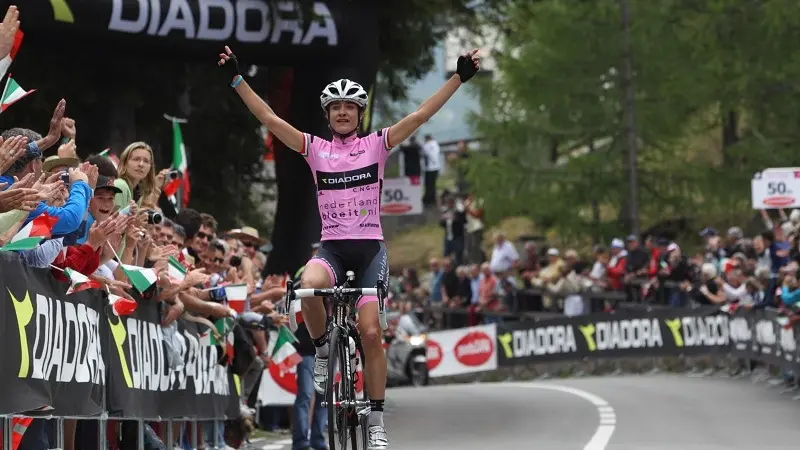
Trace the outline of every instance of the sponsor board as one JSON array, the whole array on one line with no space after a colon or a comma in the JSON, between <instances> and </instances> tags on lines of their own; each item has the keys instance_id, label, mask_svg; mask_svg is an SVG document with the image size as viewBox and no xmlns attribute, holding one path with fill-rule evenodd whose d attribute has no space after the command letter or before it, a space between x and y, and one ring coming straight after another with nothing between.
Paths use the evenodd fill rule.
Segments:
<instances>
[{"instance_id":1,"label":"sponsor board","mask_svg":"<svg viewBox=\"0 0 800 450\"><path fill-rule=\"evenodd\" d=\"M602 314L568 318L546 319L527 322L505 323L497 328L499 366L574 359L606 357L650 356L669 353L696 353L718 349L727 350L730 342L728 316L717 312L715 307L690 311L667 310L619 312L612 315Z\"/></svg>"},{"instance_id":2,"label":"sponsor board","mask_svg":"<svg viewBox=\"0 0 800 450\"><path fill-rule=\"evenodd\" d=\"M800 206L800 169L796 168L771 168L755 174L751 182L751 194L753 209L759 209L791 208Z\"/></svg>"},{"instance_id":3,"label":"sponsor board","mask_svg":"<svg viewBox=\"0 0 800 450\"><path fill-rule=\"evenodd\" d=\"M487 325L451 330L428 333L427 348L427 354L429 373L430 377L438 377L485 371L497 369L496 325Z\"/></svg>"},{"instance_id":4,"label":"sponsor board","mask_svg":"<svg viewBox=\"0 0 800 450\"><path fill-rule=\"evenodd\" d=\"M381 200L381 215L413 215L422 214L422 189L420 177L401 177L397 178L385 179L383 184Z\"/></svg>"}]
</instances>

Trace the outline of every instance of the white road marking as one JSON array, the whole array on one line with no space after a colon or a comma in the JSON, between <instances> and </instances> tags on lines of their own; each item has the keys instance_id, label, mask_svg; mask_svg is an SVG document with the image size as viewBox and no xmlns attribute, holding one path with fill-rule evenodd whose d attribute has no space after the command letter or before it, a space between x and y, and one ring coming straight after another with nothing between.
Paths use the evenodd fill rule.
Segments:
<instances>
[{"instance_id":1,"label":"white road marking","mask_svg":"<svg viewBox=\"0 0 800 450\"><path fill-rule=\"evenodd\" d=\"M488 383L484 386L519 387L533 389L539 389L556 391L573 395L581 398L591 403L597 408L600 420L597 430L584 448L584 450L604 450L611 438L616 426L616 416L614 410L607 401L596 395L586 391L571 387L552 384L530 383Z\"/></svg>"}]
</instances>

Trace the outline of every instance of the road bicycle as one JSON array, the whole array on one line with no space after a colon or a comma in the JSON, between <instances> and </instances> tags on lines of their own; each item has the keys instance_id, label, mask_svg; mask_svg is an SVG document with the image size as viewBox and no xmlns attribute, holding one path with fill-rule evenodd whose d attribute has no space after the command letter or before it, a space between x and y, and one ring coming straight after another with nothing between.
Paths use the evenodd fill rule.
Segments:
<instances>
[{"instance_id":1,"label":"road bicycle","mask_svg":"<svg viewBox=\"0 0 800 450\"><path fill-rule=\"evenodd\" d=\"M382 330L387 330L385 303L387 292L383 281L379 280L375 288L350 288L355 278L354 271L347 271L345 282L341 285L326 289L294 289L291 280L287 280L286 311L290 311L290 305L293 300L309 297L327 297L332 306L332 318L328 321L329 347L328 373L325 398L321 405L328 408L328 429L330 450L348 450L348 437L353 450L360 448L366 450L368 437L368 426L369 402L366 385L359 399L356 391L358 358L362 358L362 378L363 376L363 348L355 321L356 303L361 296L377 296L379 305L379 323ZM292 329L296 329L295 316L289 313Z\"/></svg>"}]
</instances>

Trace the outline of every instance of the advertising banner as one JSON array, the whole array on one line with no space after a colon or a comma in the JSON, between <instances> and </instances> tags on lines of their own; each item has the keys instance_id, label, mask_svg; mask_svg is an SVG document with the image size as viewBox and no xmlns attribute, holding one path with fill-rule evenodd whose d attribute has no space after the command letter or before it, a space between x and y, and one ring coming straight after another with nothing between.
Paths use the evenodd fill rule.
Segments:
<instances>
[{"instance_id":1,"label":"advertising banner","mask_svg":"<svg viewBox=\"0 0 800 450\"><path fill-rule=\"evenodd\" d=\"M107 303L100 297L87 292L81 292L67 297L63 286L52 277L49 270L31 268L22 264L15 253L0 252L0 302L3 310L2 315L4 343L0 348L0 414L30 411L61 415L95 415L101 413L106 371L103 355L101 323L105 314L103 307Z\"/></svg>"},{"instance_id":2,"label":"advertising banner","mask_svg":"<svg viewBox=\"0 0 800 450\"><path fill-rule=\"evenodd\" d=\"M376 40L377 27L376 10L370 2L354 1L339 2L319 1L300 2L292 1L250 0L28 0L16 3L20 8L23 27L28 42L56 42L66 45L91 43L93 50L110 50L124 53L152 51L151 55L212 61L226 44L252 64L299 65L306 61L336 61L349 54L359 55L369 50ZM2 0L0 6L4 11L13 1ZM360 23L356 28L347 24Z\"/></svg>"},{"instance_id":3,"label":"advertising banner","mask_svg":"<svg viewBox=\"0 0 800 450\"><path fill-rule=\"evenodd\" d=\"M423 210L422 205L422 189L420 177L401 177L399 178L385 179L382 187L381 208L381 215L415 215L422 214Z\"/></svg>"},{"instance_id":4,"label":"advertising banner","mask_svg":"<svg viewBox=\"0 0 800 450\"><path fill-rule=\"evenodd\" d=\"M68 284L57 282L49 269L36 269L25 266L14 252L0 252L0 300L3 310L4 345L0 347L0 399L0 414L23 413L27 415L92 416L102 413L104 394L106 408L111 415L141 418L170 418L185 417L208 418L238 417L239 413L238 393L228 368L218 363L218 347L202 344L197 324L180 319L177 328L181 368L170 369L158 301L139 300L136 312L129 316L119 317L112 312L104 291L93 288L66 296Z\"/></svg>"},{"instance_id":5,"label":"advertising banner","mask_svg":"<svg viewBox=\"0 0 800 450\"><path fill-rule=\"evenodd\" d=\"M433 332L428 334L427 347L427 354L429 373L429 377L439 377L494 370L498 367L496 342L497 336L496 326L492 324L459 329Z\"/></svg>"},{"instance_id":6,"label":"advertising banner","mask_svg":"<svg viewBox=\"0 0 800 450\"><path fill-rule=\"evenodd\" d=\"M663 309L648 311L628 311L617 313L510 323L498 326L498 366L512 366L517 364L597 358L641 357L697 354L729 350L729 317L714 308L702 308L693 310Z\"/></svg>"}]
</instances>

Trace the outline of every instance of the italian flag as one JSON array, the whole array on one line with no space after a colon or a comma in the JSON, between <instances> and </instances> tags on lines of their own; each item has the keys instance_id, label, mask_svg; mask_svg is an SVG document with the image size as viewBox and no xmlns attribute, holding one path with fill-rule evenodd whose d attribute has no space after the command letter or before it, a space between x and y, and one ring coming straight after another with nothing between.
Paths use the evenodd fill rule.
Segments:
<instances>
[{"instance_id":1,"label":"italian flag","mask_svg":"<svg viewBox=\"0 0 800 450\"><path fill-rule=\"evenodd\" d=\"M233 318L225 318L223 319L218 319L215 323L215 329L218 335L222 337L219 341L210 330L200 334L200 344L207 346L218 346L222 347L229 364L232 363L234 355L234 340L233 333L231 331L233 327Z\"/></svg>"},{"instance_id":2,"label":"italian flag","mask_svg":"<svg viewBox=\"0 0 800 450\"><path fill-rule=\"evenodd\" d=\"M272 363L276 365L284 374L301 362L302 356L298 353L292 343L298 341L294 335L287 327L281 326L278 333L272 353L271 358Z\"/></svg>"},{"instance_id":3,"label":"italian flag","mask_svg":"<svg viewBox=\"0 0 800 450\"><path fill-rule=\"evenodd\" d=\"M304 322L301 307L301 300L299 299L291 301L289 314L294 314L296 323L298 326ZM296 330L291 330L294 331Z\"/></svg>"},{"instance_id":4,"label":"italian flag","mask_svg":"<svg viewBox=\"0 0 800 450\"><path fill-rule=\"evenodd\" d=\"M7 81L3 90L2 96L0 96L0 113L4 112L7 109L14 103L23 98L36 91L36 89L34 89L27 91L18 84L9 74Z\"/></svg>"},{"instance_id":5,"label":"italian flag","mask_svg":"<svg viewBox=\"0 0 800 450\"><path fill-rule=\"evenodd\" d=\"M103 156L109 158L114 165L115 169L119 167L119 158L115 155L117 154L110 154L111 148L106 148L101 153L100 151L99 156Z\"/></svg>"},{"instance_id":6,"label":"italian flag","mask_svg":"<svg viewBox=\"0 0 800 450\"><path fill-rule=\"evenodd\" d=\"M6 74L17 54L21 46L24 35L22 31L19 28L15 35L13 43L9 54L4 56L0 61L0 78Z\"/></svg>"},{"instance_id":7,"label":"italian flag","mask_svg":"<svg viewBox=\"0 0 800 450\"><path fill-rule=\"evenodd\" d=\"M175 258L172 256L168 256L168 276L172 279L176 281L181 282L185 279L187 272L186 268Z\"/></svg>"},{"instance_id":8,"label":"italian flag","mask_svg":"<svg viewBox=\"0 0 800 450\"><path fill-rule=\"evenodd\" d=\"M137 306L136 302L130 299L118 296L113 294L109 294L108 299L113 311L116 316L124 316L132 314L136 310Z\"/></svg>"},{"instance_id":9,"label":"italian flag","mask_svg":"<svg viewBox=\"0 0 800 450\"><path fill-rule=\"evenodd\" d=\"M228 304L234 310L239 313L243 313L247 296L247 284L235 284L233 285L226 285L224 288Z\"/></svg>"},{"instance_id":10,"label":"italian flag","mask_svg":"<svg viewBox=\"0 0 800 450\"><path fill-rule=\"evenodd\" d=\"M58 217L53 217L43 213L26 225L13 236L9 243L0 249L0 251L12 251L29 250L37 247L42 240L51 238L52 232L52 228L59 221Z\"/></svg>"},{"instance_id":11,"label":"italian flag","mask_svg":"<svg viewBox=\"0 0 800 450\"><path fill-rule=\"evenodd\" d=\"M187 161L186 151L179 123L173 119L173 159L172 168L180 172L181 176L174 180L170 180L165 186L163 190L164 194L171 200L173 204L178 205L178 199L176 195L182 188L182 201L181 206L185 207L189 204L190 190L190 185Z\"/></svg>"},{"instance_id":12,"label":"italian flag","mask_svg":"<svg viewBox=\"0 0 800 450\"><path fill-rule=\"evenodd\" d=\"M739 306L739 301L734 301L736 302L727 303L719 308L721 309L720 310L728 314L734 314L737 310Z\"/></svg>"},{"instance_id":13,"label":"italian flag","mask_svg":"<svg viewBox=\"0 0 800 450\"><path fill-rule=\"evenodd\" d=\"M66 293L67 295L89 289L95 289L102 288L102 285L98 282L89 278L83 274L70 268L65 268L64 273L70 280L71 285Z\"/></svg>"},{"instance_id":14,"label":"italian flag","mask_svg":"<svg viewBox=\"0 0 800 450\"><path fill-rule=\"evenodd\" d=\"M130 265L123 264L122 267L123 271L135 289L137 289L140 293L144 293L149 288L156 282L157 278L155 270L150 268L146 268Z\"/></svg>"}]
</instances>

